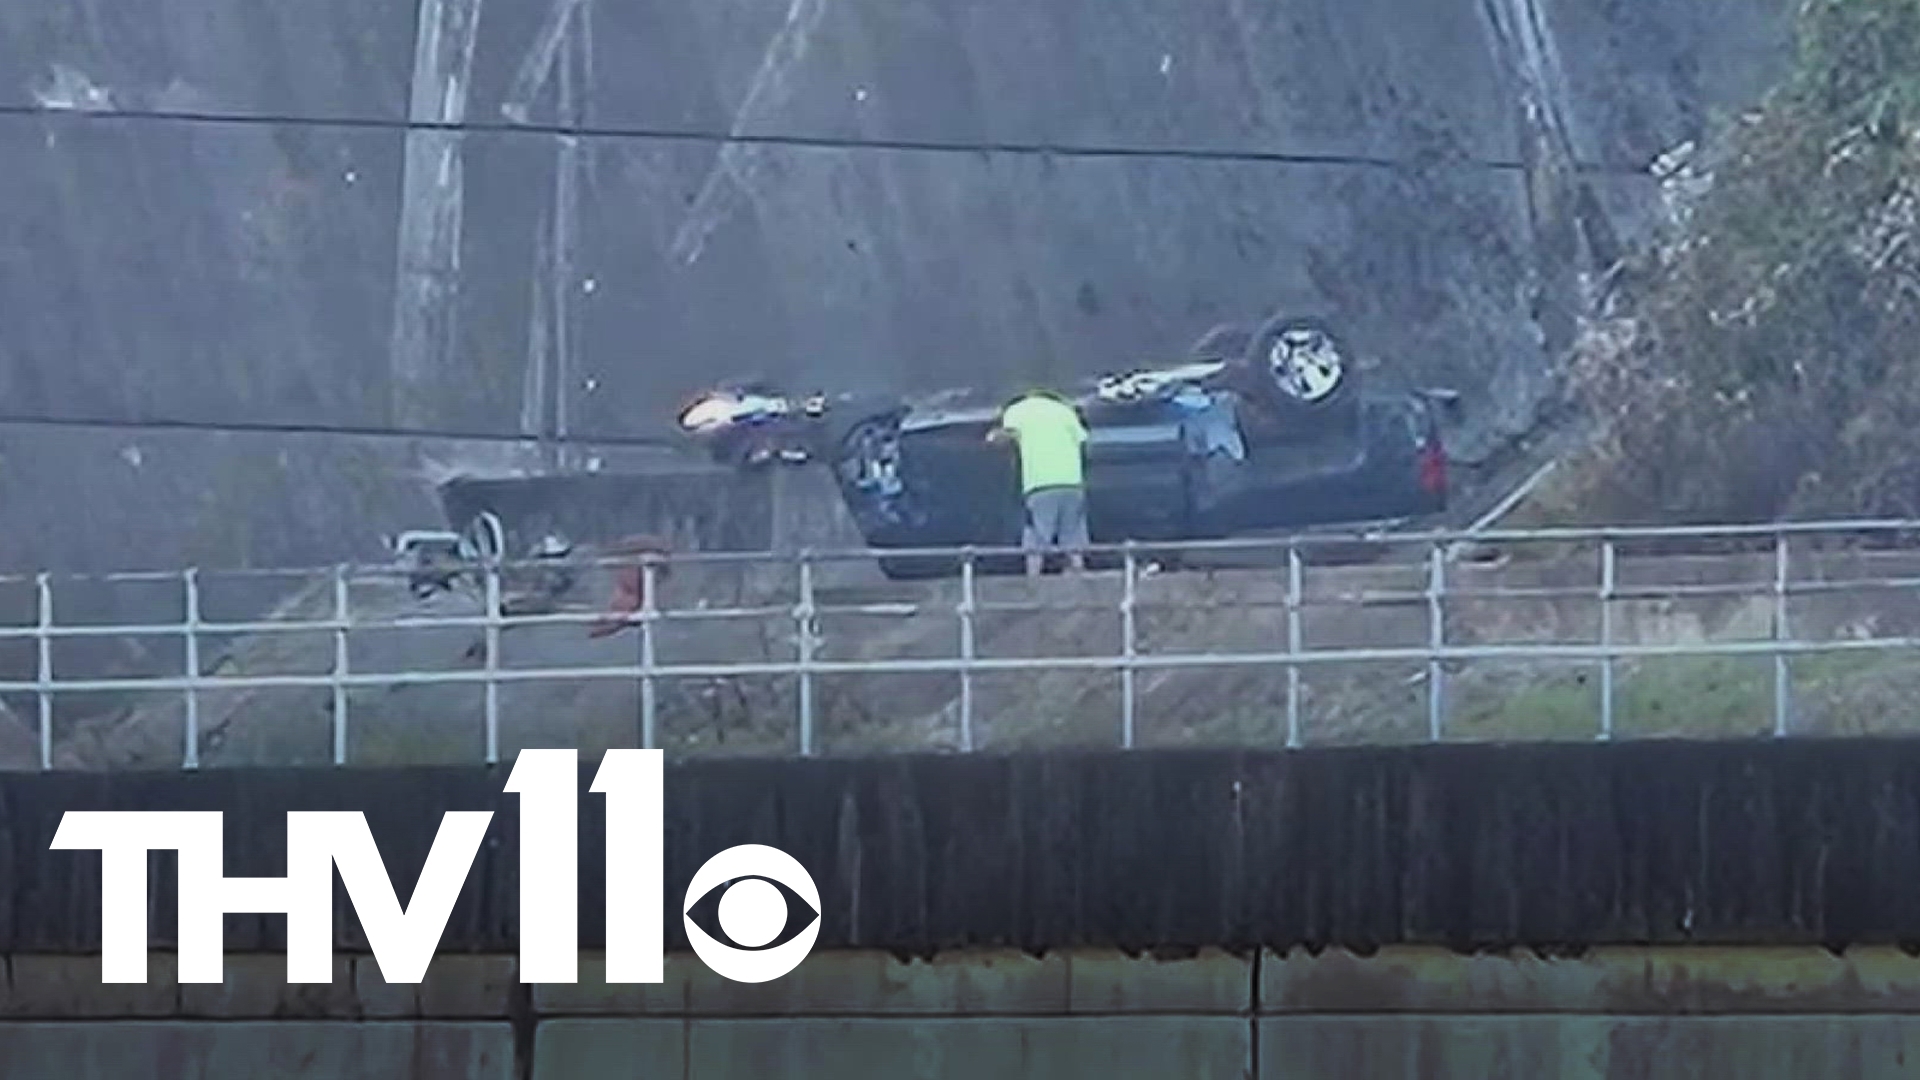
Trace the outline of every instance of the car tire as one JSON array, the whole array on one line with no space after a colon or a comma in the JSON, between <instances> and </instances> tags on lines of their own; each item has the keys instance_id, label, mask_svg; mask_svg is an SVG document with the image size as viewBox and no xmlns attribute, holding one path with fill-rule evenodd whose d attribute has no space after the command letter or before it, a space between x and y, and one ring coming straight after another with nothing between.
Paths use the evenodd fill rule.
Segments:
<instances>
[{"instance_id":1,"label":"car tire","mask_svg":"<svg viewBox=\"0 0 1920 1080\"><path fill-rule=\"evenodd\" d=\"M1252 335L1241 358L1263 392L1263 406L1284 421L1313 421L1317 423L1353 419L1358 396L1359 373L1349 346L1326 320L1312 316L1280 315L1267 321Z\"/></svg>"}]
</instances>

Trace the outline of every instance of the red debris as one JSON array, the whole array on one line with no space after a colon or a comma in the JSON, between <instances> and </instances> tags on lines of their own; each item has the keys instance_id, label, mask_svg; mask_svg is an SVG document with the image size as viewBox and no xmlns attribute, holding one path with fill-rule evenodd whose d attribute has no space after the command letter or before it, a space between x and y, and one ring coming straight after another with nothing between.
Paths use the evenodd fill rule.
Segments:
<instances>
[{"instance_id":1,"label":"red debris","mask_svg":"<svg viewBox=\"0 0 1920 1080\"><path fill-rule=\"evenodd\" d=\"M608 610L603 617L592 625L588 636L597 639L613 635L633 623L633 617L645 603L645 574L642 565L617 567L614 576L614 593ZM652 555L663 557L669 554L668 544L656 537L643 535L626 538L606 547L602 553L608 556L629 556ZM663 562L655 564L655 577L660 578L670 575L670 567Z\"/></svg>"}]
</instances>

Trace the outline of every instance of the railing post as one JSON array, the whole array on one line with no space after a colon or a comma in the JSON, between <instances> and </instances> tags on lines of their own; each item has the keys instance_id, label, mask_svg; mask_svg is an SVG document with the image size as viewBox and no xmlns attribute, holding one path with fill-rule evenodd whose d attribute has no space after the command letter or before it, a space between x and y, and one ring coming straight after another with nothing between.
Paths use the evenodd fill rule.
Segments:
<instances>
[{"instance_id":1,"label":"railing post","mask_svg":"<svg viewBox=\"0 0 1920 1080\"><path fill-rule=\"evenodd\" d=\"M1430 619L1428 675L1429 733L1430 741L1437 742L1442 739L1445 702L1442 685L1444 670L1439 654L1445 646L1443 595L1445 586L1445 568L1444 549L1438 542L1432 546L1429 564L1429 583L1427 591Z\"/></svg>"},{"instance_id":2,"label":"railing post","mask_svg":"<svg viewBox=\"0 0 1920 1080\"><path fill-rule=\"evenodd\" d=\"M349 567L342 563L335 568L333 585L336 628L334 636L334 680L332 690L333 707L331 733L333 763L337 766L345 766L348 756L349 697L346 682L349 671L349 649L348 626L350 620Z\"/></svg>"},{"instance_id":3,"label":"railing post","mask_svg":"<svg viewBox=\"0 0 1920 1080\"><path fill-rule=\"evenodd\" d=\"M485 763L491 766L499 763L499 671L502 618L502 595L500 565L495 558L485 560L485 595L486 611L485 630L484 689Z\"/></svg>"},{"instance_id":4,"label":"railing post","mask_svg":"<svg viewBox=\"0 0 1920 1080\"><path fill-rule=\"evenodd\" d=\"M810 550L804 549L798 555L799 597L794 612L798 633L799 678L798 699L800 752L802 756L811 756L814 751L813 666L814 658L814 626L815 606L812 556Z\"/></svg>"},{"instance_id":5,"label":"railing post","mask_svg":"<svg viewBox=\"0 0 1920 1080\"><path fill-rule=\"evenodd\" d=\"M1286 598L1288 653L1296 657L1303 649L1302 615L1303 591L1303 563L1297 543L1289 543L1287 550L1288 564L1288 585ZM1287 666L1287 744L1289 748L1299 748L1302 744L1301 693L1302 689L1300 665L1296 662Z\"/></svg>"},{"instance_id":6,"label":"railing post","mask_svg":"<svg viewBox=\"0 0 1920 1080\"><path fill-rule=\"evenodd\" d=\"M975 750L975 737L973 728L974 710L974 687L972 666L976 656L975 624L976 600L976 553L969 547L963 551L961 571L961 595L957 610L960 633L960 655L961 661L959 719L962 751Z\"/></svg>"},{"instance_id":7,"label":"railing post","mask_svg":"<svg viewBox=\"0 0 1920 1080\"><path fill-rule=\"evenodd\" d=\"M183 572L185 599L185 668L188 681L185 698L185 729L182 768L190 770L199 768L199 717L198 682L201 676L198 632L200 621L200 597L197 568L189 568Z\"/></svg>"},{"instance_id":8,"label":"railing post","mask_svg":"<svg viewBox=\"0 0 1920 1080\"><path fill-rule=\"evenodd\" d=\"M1613 597L1616 590L1616 547L1611 539L1603 541L1601 553L1601 582L1599 591L1600 617L1600 643L1602 651L1600 677L1600 741L1611 741L1614 730L1614 686L1615 664L1611 650L1613 645Z\"/></svg>"},{"instance_id":9,"label":"railing post","mask_svg":"<svg viewBox=\"0 0 1920 1080\"><path fill-rule=\"evenodd\" d=\"M1136 619L1138 560L1135 542L1130 538L1125 545L1123 569L1123 595L1121 600L1123 665L1122 670L1122 743L1125 750L1134 748L1136 741Z\"/></svg>"},{"instance_id":10,"label":"railing post","mask_svg":"<svg viewBox=\"0 0 1920 1080\"><path fill-rule=\"evenodd\" d=\"M641 645L641 749L658 749L656 676L652 672L657 665L655 627L659 612L656 591L658 577L652 554L642 555L641 575L642 595L639 630Z\"/></svg>"},{"instance_id":11,"label":"railing post","mask_svg":"<svg viewBox=\"0 0 1920 1080\"><path fill-rule=\"evenodd\" d=\"M1784 644L1789 637L1788 612L1788 591L1790 564L1789 542L1786 532L1777 535L1776 544L1775 603L1773 633L1776 646ZM1777 738L1787 736L1789 729L1790 672L1787 654L1777 646L1774 652L1774 733Z\"/></svg>"},{"instance_id":12,"label":"railing post","mask_svg":"<svg viewBox=\"0 0 1920 1080\"><path fill-rule=\"evenodd\" d=\"M40 762L43 771L52 769L53 745L53 671L52 656L53 594L50 573L43 572L37 575L38 609L38 629L36 635L38 651L38 725Z\"/></svg>"}]
</instances>

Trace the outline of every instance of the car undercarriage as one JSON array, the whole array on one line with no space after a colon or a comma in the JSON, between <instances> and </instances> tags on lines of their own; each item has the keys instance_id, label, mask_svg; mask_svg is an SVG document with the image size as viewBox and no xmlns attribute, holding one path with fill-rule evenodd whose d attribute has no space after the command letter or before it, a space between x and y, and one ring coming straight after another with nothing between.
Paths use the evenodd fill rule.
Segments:
<instances>
[{"instance_id":1,"label":"car undercarriage","mask_svg":"<svg viewBox=\"0 0 1920 1080\"><path fill-rule=\"evenodd\" d=\"M1425 517L1447 508L1447 474L1436 404L1447 396L1435 391L1379 391L1365 385L1341 336L1324 320L1280 315L1255 328L1220 326L1200 340L1181 364L1111 373L1059 391L1080 411L1088 432L1086 476L1090 532L1096 544L1221 538L1262 531ZM789 395L761 382L716 388L680 412L680 427L716 460L740 468L823 465L831 470L849 514L870 547L901 550L880 560L889 576L908 577L953 573L957 557L909 554L908 549L1017 546L1023 521L1014 450L986 441L1006 401L964 390L920 401L871 395Z\"/></svg>"}]
</instances>

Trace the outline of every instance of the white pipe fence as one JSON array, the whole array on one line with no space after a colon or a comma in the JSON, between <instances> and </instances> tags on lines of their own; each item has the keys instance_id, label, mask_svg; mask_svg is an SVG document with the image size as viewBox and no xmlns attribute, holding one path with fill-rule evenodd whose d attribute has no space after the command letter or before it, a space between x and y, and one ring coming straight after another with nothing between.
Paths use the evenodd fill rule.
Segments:
<instances>
[{"instance_id":1,"label":"white pipe fence","mask_svg":"<svg viewBox=\"0 0 1920 1080\"><path fill-rule=\"evenodd\" d=\"M184 696L181 767L201 767L203 706L209 693L251 689L311 689L331 692L331 760L349 763L352 691L400 685L481 685L485 761L501 759L501 688L515 683L619 679L639 683L638 742L647 748L661 745L659 685L663 679L781 677L797 683L795 721L799 753L818 753L817 681L826 675L950 675L958 678L957 739L964 752L979 748L977 679L982 675L1068 671L1117 674L1120 684L1119 745L1138 746L1141 673L1181 669L1269 668L1286 671L1283 740L1290 748L1305 745L1302 672L1322 665L1391 662L1424 666L1427 739L1447 738L1449 667L1468 661L1552 661L1596 664L1599 672L1595 738L1615 738L1619 662L1658 657L1768 657L1773 661L1773 735L1791 735L1791 659L1819 653L1868 653L1920 649L1920 637L1899 634L1819 640L1794 637L1788 619L1790 598L1827 593L1920 590L1920 573L1823 580L1793 576L1794 553L1843 547L1920 552L1920 520L1863 520L1725 526L1313 534L1274 539L1102 546L1094 553L1118 557L1118 600L1096 606L1117 616L1121 646L1108 656L980 656L978 626L982 615L1057 612L1067 606L1032 601L989 603L981 601L981 561L1020 557L1017 549L929 549L910 552L695 553L667 557L529 562L484 561L453 568L478 583L485 610L480 615L379 615L355 611L350 601L354 582L407 576L407 567L332 567L329 617L212 621L205 617L203 572L109 574L67 579L0 577L0 586L32 580L39 610L31 626L0 626L0 642L31 639L37 648L34 678L0 678L0 695L36 698L40 767L55 766L55 698L61 694L178 693ZM1139 625L1144 568L1165 554L1251 553L1283 554L1285 646L1242 651L1153 652L1143 649ZM644 581L642 603L625 620L639 637L636 664L505 666L501 636L516 627L592 624L606 617L602 597L587 597L582 610L506 615L502 580L519 570L637 565ZM1421 645L1307 648L1302 625L1306 608L1357 601L1308 597L1307 556L1317 548L1357 543L1387 549L1424 548L1424 588L1373 591L1368 602L1425 605L1428 630ZM1639 644L1619 641L1615 607L1626 601L1769 595L1773 598L1770 634L1764 639ZM1545 600L1591 599L1599 608L1597 642L1467 643L1449 639L1447 605L1464 600ZM882 555L955 558L958 602L832 604L816 582L820 566ZM1462 544L1490 546L1540 544L1597 545L1598 573L1593 585L1469 587L1458 584L1451 569ZM956 619L958 643L951 657L833 660L819 656L819 620L836 615L915 617L934 613ZM1620 547L1654 542L1732 546L1773 555L1770 582L1621 585ZM729 619L791 620L796 646L793 660L666 664L658 661L662 626ZM754 565L791 566L796 586L793 603L666 607L659 600L662 567ZM348 662L353 634L455 628L479 629L483 643L479 670L354 671ZM58 621L58 586L80 581L121 584L172 580L180 585L184 616L179 622L78 625ZM208 639L317 632L332 634L331 671L305 674L225 675L207 673L202 650ZM54 662L57 641L183 637L185 664L180 675L57 679ZM289 571L244 571L222 577L285 577ZM1249 608L1273 603L1250 598L1233 606Z\"/></svg>"}]
</instances>

